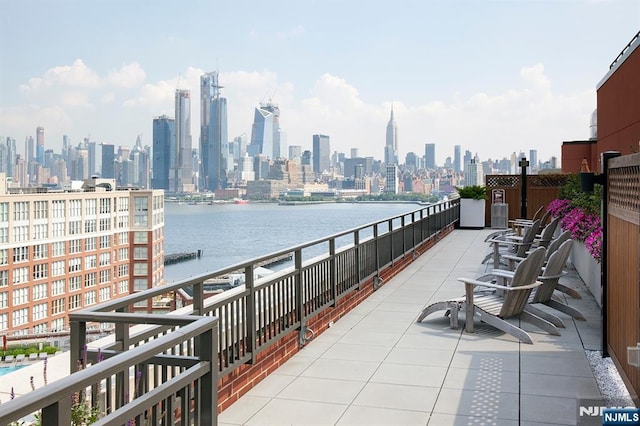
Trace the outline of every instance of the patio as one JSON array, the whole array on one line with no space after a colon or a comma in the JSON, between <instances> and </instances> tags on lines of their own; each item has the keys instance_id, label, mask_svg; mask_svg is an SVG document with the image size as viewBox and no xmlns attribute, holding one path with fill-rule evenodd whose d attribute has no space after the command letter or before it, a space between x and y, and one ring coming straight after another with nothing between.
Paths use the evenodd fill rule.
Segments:
<instances>
[{"instance_id":1,"label":"patio","mask_svg":"<svg viewBox=\"0 0 640 426\"><path fill-rule=\"evenodd\" d=\"M477 321L474 334L463 332L465 315L461 313L461 330L450 330L448 319L437 313L418 324L414 322L421 309L430 302L463 295L464 287L457 277L476 277L488 268L480 263L488 249L484 239L492 230L456 230L420 257L361 304L318 336L283 366L276 370L239 400L219 415L220 425L317 424L415 424L427 425L498 424L577 424L578 408L582 404L596 405L601 395L584 351L601 349L600 308L573 270L560 281L579 290L584 298L578 300L567 298L567 303L583 311L588 321L575 321L567 315L556 312L567 324L559 336L552 336L526 323L521 326L531 334L534 345L522 344L514 338ZM600 417L584 418L579 420L600 422Z\"/></svg>"}]
</instances>

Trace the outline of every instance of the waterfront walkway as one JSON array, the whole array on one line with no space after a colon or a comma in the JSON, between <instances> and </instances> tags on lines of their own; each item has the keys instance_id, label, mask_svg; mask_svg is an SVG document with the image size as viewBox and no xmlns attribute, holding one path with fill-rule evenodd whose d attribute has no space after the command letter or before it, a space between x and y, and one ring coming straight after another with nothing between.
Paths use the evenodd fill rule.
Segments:
<instances>
[{"instance_id":1,"label":"waterfront walkway","mask_svg":"<svg viewBox=\"0 0 640 426\"><path fill-rule=\"evenodd\" d=\"M463 333L465 313L461 313L461 330L450 330L448 319L437 312L419 324L414 322L422 308L429 303L464 294L464 285L457 281L457 277L476 277L487 269L480 262L489 248L484 239L492 230L456 230L424 254L365 301L318 336L292 358L220 415L218 420L221 425L446 425L490 424L507 425L576 424L581 398L600 399L600 392L584 351L601 349L601 330L600 309L573 270L560 281L577 288L583 296L581 300L567 299L568 303L584 312L587 321L575 321L559 312L568 327L558 336L552 336L526 323L520 325L532 335L534 345L521 344L516 339L493 328L476 322L475 334Z\"/></svg>"}]
</instances>

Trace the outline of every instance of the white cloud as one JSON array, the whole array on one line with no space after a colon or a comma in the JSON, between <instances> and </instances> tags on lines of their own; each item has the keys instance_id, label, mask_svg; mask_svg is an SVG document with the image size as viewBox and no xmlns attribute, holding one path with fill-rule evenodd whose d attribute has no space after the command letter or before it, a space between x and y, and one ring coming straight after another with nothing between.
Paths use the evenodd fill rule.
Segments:
<instances>
[{"instance_id":1,"label":"white cloud","mask_svg":"<svg viewBox=\"0 0 640 426\"><path fill-rule=\"evenodd\" d=\"M102 83L101 79L97 73L88 67L84 63L81 59L77 59L70 65L56 66L46 71L42 77L37 77L29 79L28 83L21 86L22 91L28 94L34 93L41 89L54 86L59 86L75 88L98 88Z\"/></svg>"},{"instance_id":2,"label":"white cloud","mask_svg":"<svg viewBox=\"0 0 640 426\"><path fill-rule=\"evenodd\" d=\"M105 93L101 98L101 103L105 104L109 104L114 102L115 101L115 97L114 93Z\"/></svg>"},{"instance_id":3,"label":"white cloud","mask_svg":"<svg viewBox=\"0 0 640 426\"><path fill-rule=\"evenodd\" d=\"M297 25L297 26L287 31L280 31L276 33L276 39L281 40L282 40L295 37L300 36L305 33L304 32L304 27L301 25Z\"/></svg>"},{"instance_id":4,"label":"white cloud","mask_svg":"<svg viewBox=\"0 0 640 426\"><path fill-rule=\"evenodd\" d=\"M453 154L453 145L460 144L462 149L480 153L482 159L508 156L512 151L538 149L541 160L560 153L560 142L588 137L589 117L595 105L595 93L591 87L575 93L555 93L541 63L521 68L519 85L504 89L496 93L478 92L465 97L451 93L453 101L429 100L419 104L408 104L401 99L393 100L395 117L399 127L399 152L402 162L408 151L423 155L425 143L436 143L436 156L439 163ZM139 133L150 134L152 117L164 114L174 116L174 97L176 88L189 89L191 93L193 147L198 146L200 118L200 76L206 71L197 67L188 67L180 75L144 83L147 77L141 66L136 62L126 65L102 78L78 59L72 65L52 68L41 76L30 79L22 88L30 107L6 108L0 112L0 127L5 134L23 137L39 124L50 130L59 129L60 135L87 132L109 141L127 141ZM280 125L287 134L288 144L311 149L311 137L316 132L330 135L332 150L348 153L350 148L359 148L360 154L382 159L386 128L392 101L370 102L363 98L359 87L339 76L327 73L322 75L309 87L297 88L290 82L281 80L276 72L268 70L221 72L222 93L228 100L229 138L245 133L250 136L254 109L262 101L270 100L279 105L281 112ZM105 117L116 126L101 124Z\"/></svg>"},{"instance_id":5,"label":"white cloud","mask_svg":"<svg viewBox=\"0 0 640 426\"><path fill-rule=\"evenodd\" d=\"M146 73L136 61L127 65L123 65L119 70L108 72L107 81L116 87L129 89L138 86L143 83L146 77Z\"/></svg>"}]
</instances>

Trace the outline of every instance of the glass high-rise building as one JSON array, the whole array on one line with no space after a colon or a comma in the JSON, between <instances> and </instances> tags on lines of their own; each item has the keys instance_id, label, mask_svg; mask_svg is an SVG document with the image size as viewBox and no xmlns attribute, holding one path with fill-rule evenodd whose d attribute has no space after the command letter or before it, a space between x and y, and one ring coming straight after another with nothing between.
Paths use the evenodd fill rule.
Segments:
<instances>
[{"instance_id":1,"label":"glass high-rise building","mask_svg":"<svg viewBox=\"0 0 640 426\"><path fill-rule=\"evenodd\" d=\"M435 169L436 167L435 156L435 144L433 143L428 143L426 144L425 145L425 168L428 169Z\"/></svg>"},{"instance_id":2,"label":"glass high-rise building","mask_svg":"<svg viewBox=\"0 0 640 426\"><path fill-rule=\"evenodd\" d=\"M230 169L228 163L230 158L227 127L227 99L223 97L217 96L212 99L210 106L209 138L208 151L208 169L207 173L208 179L208 189L214 191L217 189L223 189L227 187L227 171Z\"/></svg>"},{"instance_id":3,"label":"glass high-rise building","mask_svg":"<svg viewBox=\"0 0 640 426\"><path fill-rule=\"evenodd\" d=\"M201 100L200 165L200 181L203 189L213 190L226 187L226 179L227 163L229 158L227 132L227 109L226 98L220 97L220 90L223 86L219 85L219 73L215 71L201 75L200 95Z\"/></svg>"},{"instance_id":4,"label":"glass high-rise building","mask_svg":"<svg viewBox=\"0 0 640 426\"><path fill-rule=\"evenodd\" d=\"M175 157L170 164L169 181L169 191L177 193L186 192L192 192L196 189L192 182L192 170L191 157L192 147L191 124L191 106L190 91L177 89L175 93Z\"/></svg>"},{"instance_id":5,"label":"glass high-rise building","mask_svg":"<svg viewBox=\"0 0 640 426\"><path fill-rule=\"evenodd\" d=\"M115 170L114 166L115 160L115 149L114 145L110 144L101 144L101 155L102 177L111 179L115 178Z\"/></svg>"},{"instance_id":6,"label":"glass high-rise building","mask_svg":"<svg viewBox=\"0 0 640 426\"><path fill-rule=\"evenodd\" d=\"M320 134L314 134L313 137L313 171L318 174L319 174L326 170L329 170L331 165L330 162L330 140L329 136Z\"/></svg>"},{"instance_id":7,"label":"glass high-rise building","mask_svg":"<svg viewBox=\"0 0 640 426\"><path fill-rule=\"evenodd\" d=\"M44 165L44 127L38 126L36 130L36 160L39 164Z\"/></svg>"},{"instance_id":8,"label":"glass high-rise building","mask_svg":"<svg viewBox=\"0 0 640 426\"><path fill-rule=\"evenodd\" d=\"M461 146L459 145L455 145L454 148L454 153L453 166L454 172L458 173L462 171L461 162Z\"/></svg>"},{"instance_id":9,"label":"glass high-rise building","mask_svg":"<svg viewBox=\"0 0 640 426\"><path fill-rule=\"evenodd\" d=\"M153 119L153 154L152 163L153 173L151 185L153 189L163 189L169 192L169 178L170 166L175 156L174 152L175 140L175 120L165 115Z\"/></svg>"},{"instance_id":10,"label":"glass high-rise building","mask_svg":"<svg viewBox=\"0 0 640 426\"><path fill-rule=\"evenodd\" d=\"M249 154L253 156L261 154L271 159L280 158L282 155L281 148L281 133L279 125L280 110L277 105L268 102L255 109L254 120L252 127L251 142L248 148Z\"/></svg>"},{"instance_id":11,"label":"glass high-rise building","mask_svg":"<svg viewBox=\"0 0 640 426\"><path fill-rule=\"evenodd\" d=\"M397 124L394 119L393 107L392 106L390 115L390 119L387 125L386 132L386 142L385 146L384 159L386 164L398 164L398 151L397 153L398 145L398 129Z\"/></svg>"}]
</instances>

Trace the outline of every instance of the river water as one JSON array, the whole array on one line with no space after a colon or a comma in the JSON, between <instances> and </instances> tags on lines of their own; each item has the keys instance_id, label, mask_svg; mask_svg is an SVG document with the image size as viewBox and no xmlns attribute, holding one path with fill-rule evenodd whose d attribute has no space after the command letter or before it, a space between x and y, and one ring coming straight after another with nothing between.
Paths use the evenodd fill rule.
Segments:
<instances>
[{"instance_id":1,"label":"river water","mask_svg":"<svg viewBox=\"0 0 640 426\"><path fill-rule=\"evenodd\" d=\"M201 258L165 266L165 280L171 282L219 269L254 258L390 217L420 209L418 204L373 203L369 204L335 203L286 206L273 203L196 205L187 205L167 202L165 206L165 254L202 251Z\"/></svg>"}]
</instances>

